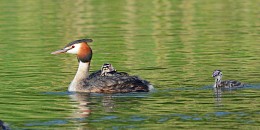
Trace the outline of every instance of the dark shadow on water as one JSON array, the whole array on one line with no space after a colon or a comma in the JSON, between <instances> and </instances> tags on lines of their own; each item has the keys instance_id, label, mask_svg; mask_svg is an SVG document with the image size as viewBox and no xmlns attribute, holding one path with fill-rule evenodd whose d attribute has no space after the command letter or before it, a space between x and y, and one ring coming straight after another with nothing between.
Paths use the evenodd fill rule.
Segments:
<instances>
[{"instance_id":1,"label":"dark shadow on water","mask_svg":"<svg viewBox=\"0 0 260 130\"><path fill-rule=\"evenodd\" d=\"M41 94L50 95L54 95L61 96L73 94L70 92L44 92Z\"/></svg>"},{"instance_id":2,"label":"dark shadow on water","mask_svg":"<svg viewBox=\"0 0 260 130\"><path fill-rule=\"evenodd\" d=\"M174 113L166 115L160 115L160 118L158 118L157 123L163 123L174 118L178 118L179 120L188 121L200 121L202 120L213 121L217 118L221 118L231 116L235 116L235 117L240 119L239 121L242 123L255 123L255 121L247 118L243 119L244 115L245 116L251 115L253 113L240 112L231 112L219 111L215 111L217 112L210 113L206 113L202 115L200 114L188 114ZM253 114L257 114L258 113L254 113Z\"/></svg>"},{"instance_id":3,"label":"dark shadow on water","mask_svg":"<svg viewBox=\"0 0 260 130\"><path fill-rule=\"evenodd\" d=\"M67 92L43 92L43 94L48 95L55 95L59 96L68 95L83 95L91 97L103 97L108 95L115 98L118 97L132 97L143 98L147 97L152 93L157 91L155 90L151 92L140 92L124 93L116 93L112 94L96 93L83 93Z\"/></svg>"},{"instance_id":4,"label":"dark shadow on water","mask_svg":"<svg viewBox=\"0 0 260 130\"><path fill-rule=\"evenodd\" d=\"M192 87L194 86L189 87L185 87L171 88L166 90L166 91L170 90L174 91L175 90L211 90L213 89L212 85L206 85L208 86L198 87ZM252 84L248 84L244 86L239 88L225 88L220 90L225 91L234 90L247 89L260 89L260 84L254 84L250 85Z\"/></svg>"},{"instance_id":5,"label":"dark shadow on water","mask_svg":"<svg viewBox=\"0 0 260 130\"><path fill-rule=\"evenodd\" d=\"M0 130L10 130L9 125L3 121L1 119L0 121Z\"/></svg>"},{"instance_id":6,"label":"dark shadow on water","mask_svg":"<svg viewBox=\"0 0 260 130\"><path fill-rule=\"evenodd\" d=\"M133 69L131 70L154 70L152 71L157 70L163 70L168 68L160 67L144 67L146 68Z\"/></svg>"},{"instance_id":7,"label":"dark shadow on water","mask_svg":"<svg viewBox=\"0 0 260 130\"><path fill-rule=\"evenodd\" d=\"M60 120L56 119L58 120L54 120L42 122L34 122L25 124L25 126L45 126L60 125L66 124L69 122L65 120Z\"/></svg>"}]
</instances>

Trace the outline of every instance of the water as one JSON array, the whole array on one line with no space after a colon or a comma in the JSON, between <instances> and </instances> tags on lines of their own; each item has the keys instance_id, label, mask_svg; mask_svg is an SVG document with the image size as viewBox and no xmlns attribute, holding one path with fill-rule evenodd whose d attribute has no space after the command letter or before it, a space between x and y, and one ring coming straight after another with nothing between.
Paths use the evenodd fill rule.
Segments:
<instances>
[{"instance_id":1,"label":"water","mask_svg":"<svg viewBox=\"0 0 260 130\"><path fill-rule=\"evenodd\" d=\"M260 4L258 0L241 1L230 0L206 1L138 0L115 0L111 1L99 0L54 1L48 0L9 1L3 0L0 3L1 10L0 15L0 72L1 94L0 103L0 118L13 129L112 129L116 130L121 129L260 129L260 113L259 108L260 90L260 74L259 41L260 25L258 4ZM76 94L65 92L77 69L77 61L74 55L50 55L51 52L61 48L69 42L81 38L91 38L95 41L90 44L94 53L90 72L100 69L101 65L106 62L112 63L118 71L126 71L133 75L137 75L151 82L157 90L151 93L109 94ZM222 69L225 79L235 79L250 84L250 87L236 90L222 92L217 95L211 87L214 81L210 74L216 69Z\"/></svg>"}]
</instances>

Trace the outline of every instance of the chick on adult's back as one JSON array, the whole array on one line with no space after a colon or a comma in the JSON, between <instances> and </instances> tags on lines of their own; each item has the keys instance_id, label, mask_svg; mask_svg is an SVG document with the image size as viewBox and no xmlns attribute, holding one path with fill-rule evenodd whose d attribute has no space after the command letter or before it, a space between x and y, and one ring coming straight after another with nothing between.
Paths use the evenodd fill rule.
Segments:
<instances>
[{"instance_id":1,"label":"chick on adult's back","mask_svg":"<svg viewBox=\"0 0 260 130\"><path fill-rule=\"evenodd\" d=\"M109 63L105 63L101 66L101 70L99 70L90 74L88 78L90 79L91 78L98 76L120 76L118 75L123 76L129 76L129 74L125 72L119 72L112 66L113 65Z\"/></svg>"}]
</instances>

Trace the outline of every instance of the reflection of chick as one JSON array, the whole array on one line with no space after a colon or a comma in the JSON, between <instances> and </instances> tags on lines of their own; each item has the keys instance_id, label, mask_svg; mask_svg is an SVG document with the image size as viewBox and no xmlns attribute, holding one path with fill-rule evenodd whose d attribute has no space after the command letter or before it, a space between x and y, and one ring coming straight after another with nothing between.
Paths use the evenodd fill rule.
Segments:
<instances>
[{"instance_id":1,"label":"reflection of chick","mask_svg":"<svg viewBox=\"0 0 260 130\"><path fill-rule=\"evenodd\" d=\"M221 70L215 70L212 75L212 77L216 78L215 79L215 83L213 87L216 88L237 88L242 87L245 85L237 81L231 80L222 81L222 75L223 75Z\"/></svg>"},{"instance_id":2,"label":"reflection of chick","mask_svg":"<svg viewBox=\"0 0 260 130\"><path fill-rule=\"evenodd\" d=\"M114 101L112 96L110 95L105 95L102 100L102 104L104 108L105 112L114 112L115 110L115 105L116 105L115 101Z\"/></svg>"}]
</instances>

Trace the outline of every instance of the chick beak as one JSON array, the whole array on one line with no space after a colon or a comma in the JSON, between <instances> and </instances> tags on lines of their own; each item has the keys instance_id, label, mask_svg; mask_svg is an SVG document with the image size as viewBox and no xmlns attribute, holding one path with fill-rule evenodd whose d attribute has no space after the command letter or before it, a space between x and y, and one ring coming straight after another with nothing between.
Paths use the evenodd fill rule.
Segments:
<instances>
[{"instance_id":1,"label":"chick beak","mask_svg":"<svg viewBox=\"0 0 260 130\"><path fill-rule=\"evenodd\" d=\"M58 50L51 53L52 54L58 54L65 53L70 49L68 48L63 48L65 49Z\"/></svg>"}]
</instances>

